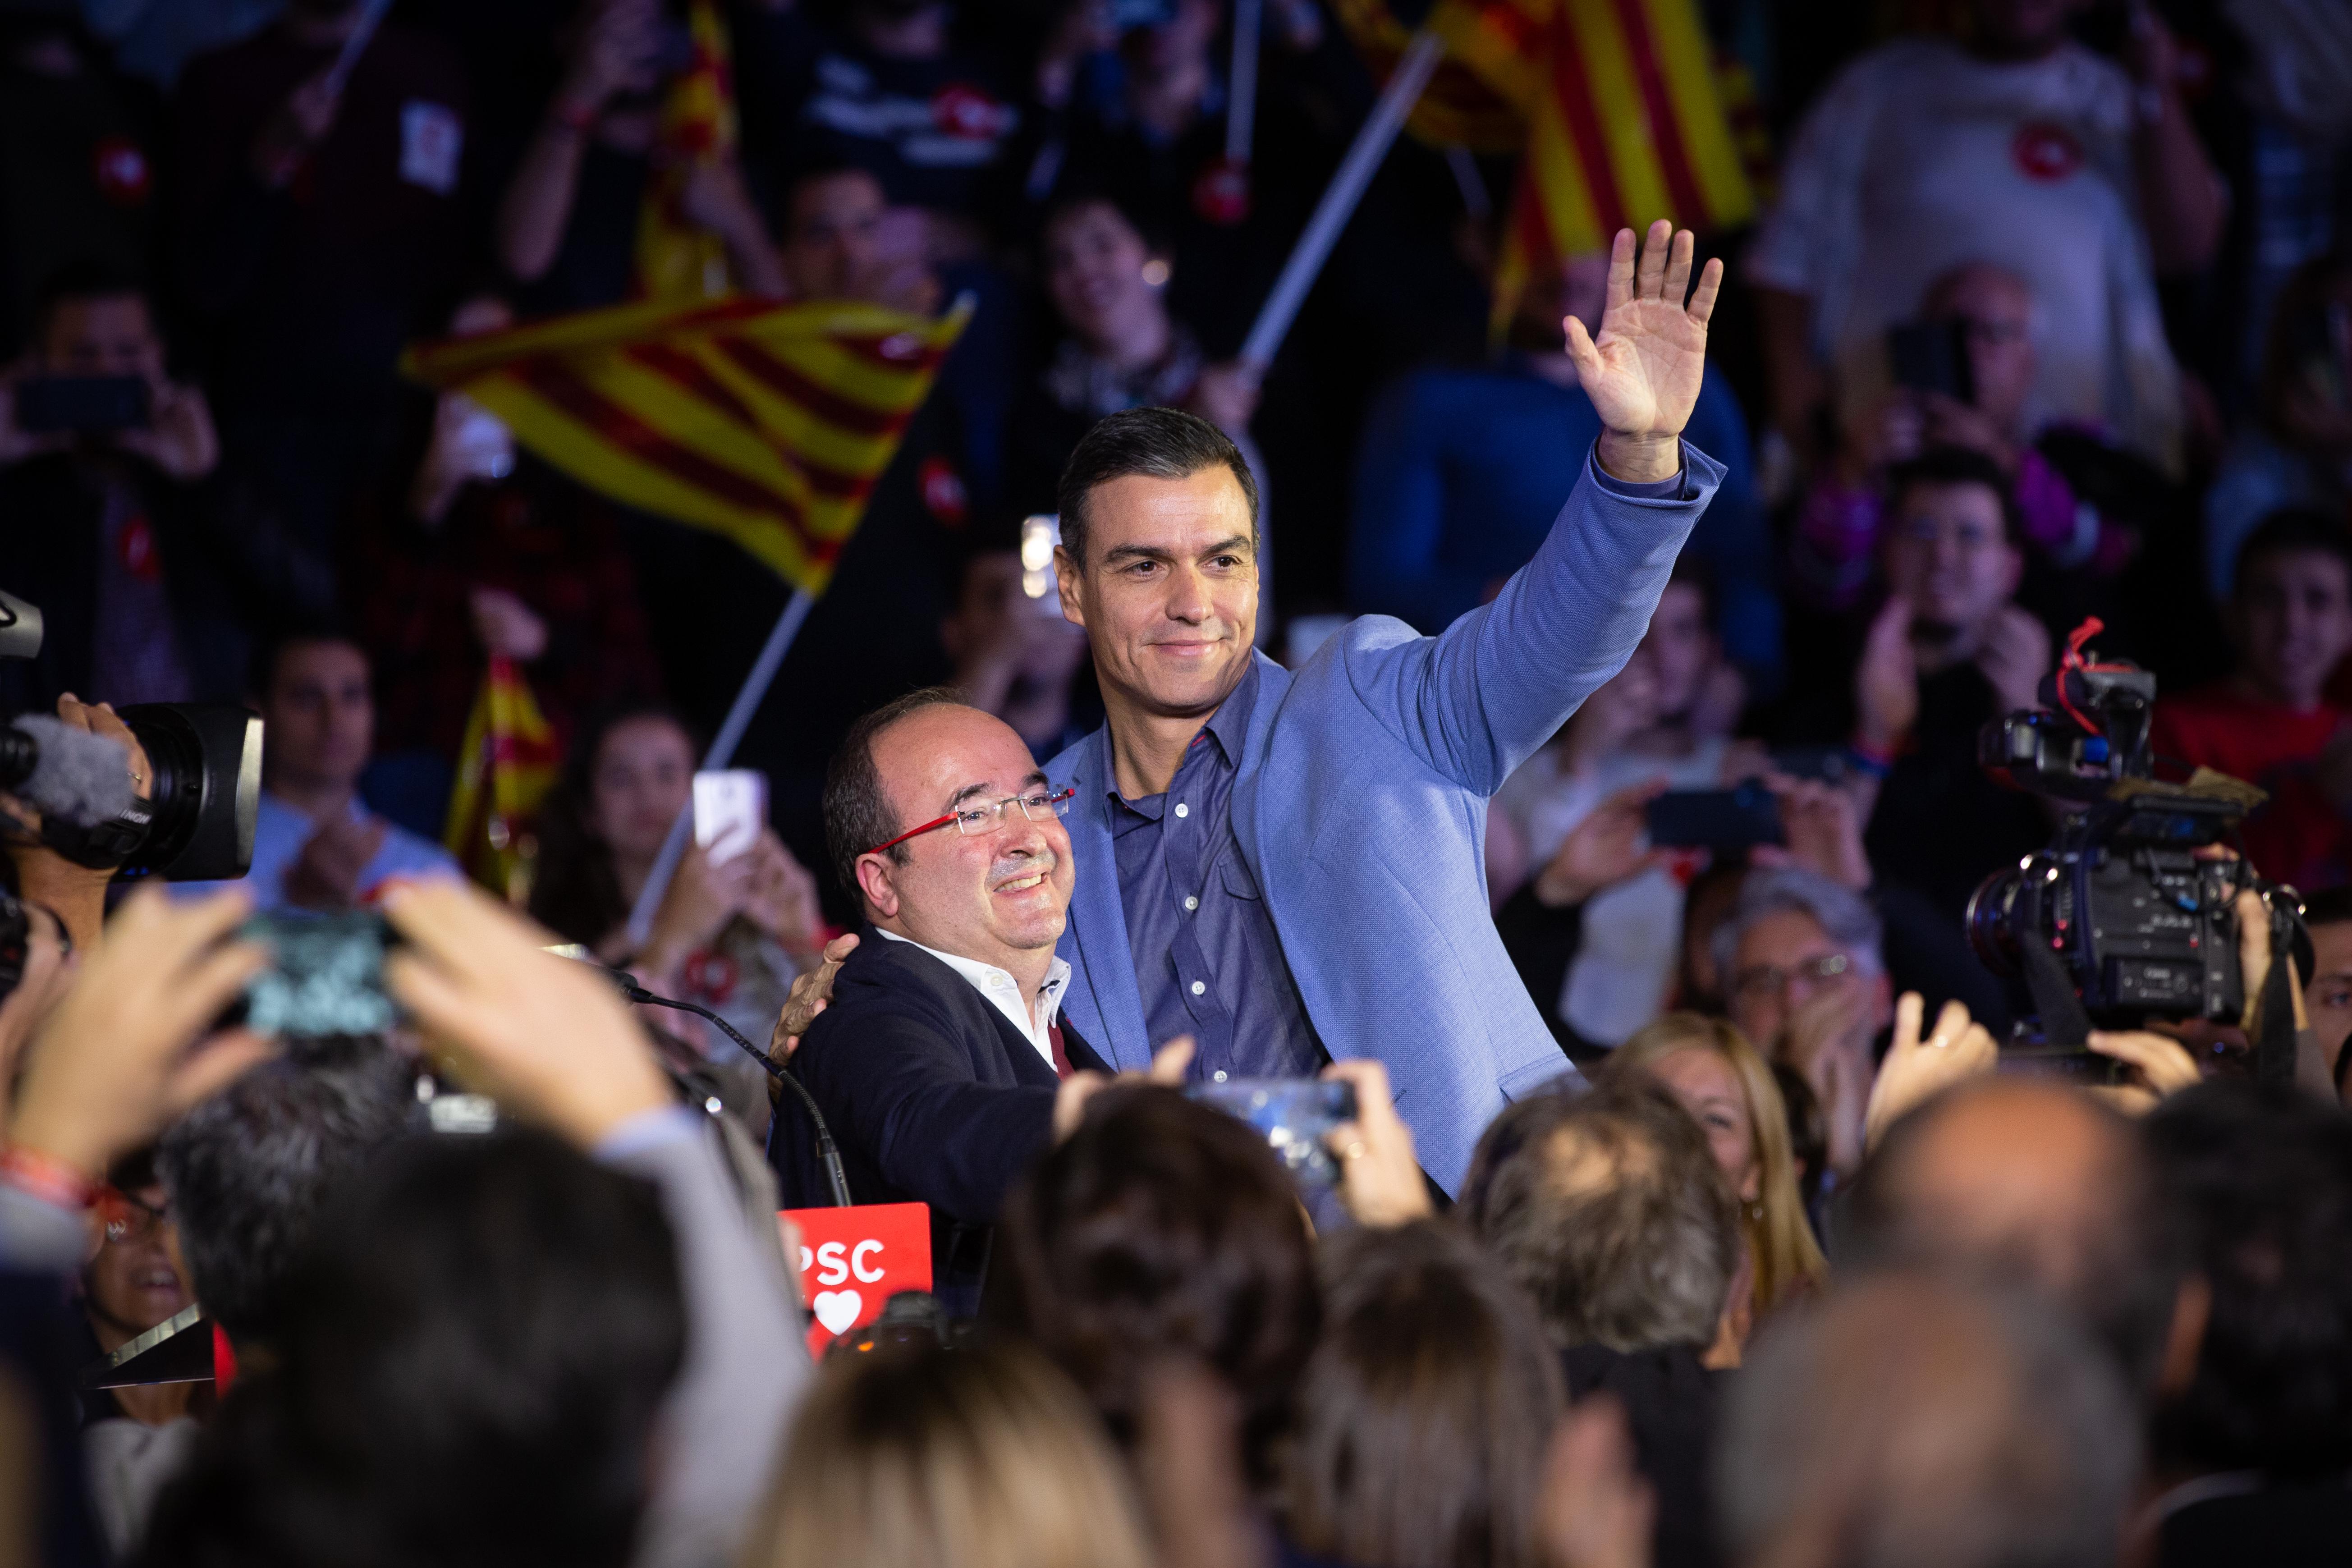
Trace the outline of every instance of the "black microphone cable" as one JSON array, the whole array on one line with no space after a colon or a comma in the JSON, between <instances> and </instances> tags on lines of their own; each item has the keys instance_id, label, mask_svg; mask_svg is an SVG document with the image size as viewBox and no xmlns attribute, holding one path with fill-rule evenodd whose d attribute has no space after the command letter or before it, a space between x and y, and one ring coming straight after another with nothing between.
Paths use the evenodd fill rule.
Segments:
<instances>
[{"instance_id":1,"label":"black microphone cable","mask_svg":"<svg viewBox=\"0 0 2352 1568\"><path fill-rule=\"evenodd\" d=\"M657 995L638 985L634 976L620 970L608 970L621 987L626 998L633 1003L669 1008L698 1016L715 1025L801 1101L815 1132L818 1155L824 1166L835 1206L852 1206L854 1202L835 1141L815 1100L791 1071L773 1061L714 1011L693 1003Z\"/></svg>"}]
</instances>

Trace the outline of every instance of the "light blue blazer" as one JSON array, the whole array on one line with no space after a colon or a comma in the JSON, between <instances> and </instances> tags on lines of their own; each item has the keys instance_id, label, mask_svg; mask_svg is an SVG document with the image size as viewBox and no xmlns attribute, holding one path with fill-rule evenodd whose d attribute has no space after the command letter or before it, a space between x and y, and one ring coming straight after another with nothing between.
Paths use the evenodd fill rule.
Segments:
<instances>
[{"instance_id":1,"label":"light blue blazer","mask_svg":"<svg viewBox=\"0 0 2352 1568\"><path fill-rule=\"evenodd\" d=\"M1377 1058L1385 1065L1423 1168L1450 1193L1458 1190L1481 1131L1509 1100L1572 1071L1519 980L1492 922L1484 862L1486 804L1514 769L1553 736L1586 697L1622 668L1642 638L1677 555L1725 470L1685 443L1683 500L1635 499L1601 487L1591 459L1542 546L1496 598L1431 638L1388 616L1363 616L1327 641L1295 676L1259 655L1260 684L1230 806L1240 850L1264 895L1308 1016L1334 1058ZM1107 728L1076 743L1046 765L1055 787L1076 787L1068 821L1076 882L1060 954L1074 969L1062 1010L1120 1070L1146 1068L1151 1051L1118 889L1109 798L1114 778Z\"/></svg>"}]
</instances>

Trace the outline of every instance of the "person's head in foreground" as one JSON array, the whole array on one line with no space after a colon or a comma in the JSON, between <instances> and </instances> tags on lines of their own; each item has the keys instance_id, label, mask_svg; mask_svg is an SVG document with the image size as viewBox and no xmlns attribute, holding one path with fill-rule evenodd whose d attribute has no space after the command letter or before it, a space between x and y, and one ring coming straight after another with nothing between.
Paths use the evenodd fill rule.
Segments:
<instances>
[{"instance_id":1,"label":"person's head in foreground","mask_svg":"<svg viewBox=\"0 0 2352 1568\"><path fill-rule=\"evenodd\" d=\"M2134 1409L2113 1367L2063 1315L2032 1298L1981 1293L1942 1278L1896 1274L1842 1287L1784 1315L1762 1332L1727 1394L1715 1469L1716 1510L1728 1560L1740 1568L2087 1568L2114 1562L2140 1457Z\"/></svg>"},{"instance_id":2,"label":"person's head in foreground","mask_svg":"<svg viewBox=\"0 0 2352 1568\"><path fill-rule=\"evenodd\" d=\"M2352 530L2341 517L2314 509L2292 508L2273 512L2259 524L2240 549L2228 618L2239 655L2238 682L2258 700L2302 712L2320 704L2329 679L2352 646Z\"/></svg>"},{"instance_id":3,"label":"person's head in foreground","mask_svg":"<svg viewBox=\"0 0 2352 1568\"><path fill-rule=\"evenodd\" d=\"M1702 1130L1664 1085L1631 1074L1579 1095L1553 1092L1514 1102L1486 1130L1465 1184L1462 1215L1535 1303L1552 1341L1562 1349L1593 1344L1625 1354L1673 1347L1705 1347L1714 1342L1742 1248L1736 1207Z\"/></svg>"},{"instance_id":4,"label":"person's head in foreground","mask_svg":"<svg viewBox=\"0 0 2352 1568\"><path fill-rule=\"evenodd\" d=\"M274 1340L289 1321L293 1277L330 1207L410 1125L415 1110L414 1065L376 1037L310 1042L258 1067L187 1112L163 1134L155 1162L170 1196L193 1292L242 1355Z\"/></svg>"},{"instance_id":5,"label":"person's head in foreground","mask_svg":"<svg viewBox=\"0 0 2352 1568\"><path fill-rule=\"evenodd\" d=\"M2146 1129L2166 1186L2180 1206L2210 1301L2191 1376L2158 1404L2153 1439L2158 1461L2170 1474L2257 1471L2273 1482L2338 1479L2352 1463L2352 1118L2293 1089L2214 1080L2171 1098L2151 1116Z\"/></svg>"},{"instance_id":6,"label":"person's head in foreground","mask_svg":"<svg viewBox=\"0 0 2352 1568\"><path fill-rule=\"evenodd\" d=\"M1123 1443L1136 1437L1145 1370L1158 1356L1189 1355L1220 1375L1242 1399L1244 1457L1260 1483L1268 1474L1270 1447L1290 1421L1294 1386L1316 1341L1320 1316L1310 1237L1294 1184L1256 1131L1169 1089L1119 1087L1097 1094L1076 1131L1045 1156L1007 1202L999 1226L997 1267L1005 1270L1013 1317L1078 1383Z\"/></svg>"},{"instance_id":7,"label":"person's head in foreground","mask_svg":"<svg viewBox=\"0 0 2352 1568\"><path fill-rule=\"evenodd\" d=\"M794 1423L764 1515L753 1530L744 1568L1145 1568L1152 1560L1129 1479L1092 1411L1069 1380L1033 1350L1016 1342L989 1342L961 1349L896 1347L831 1358Z\"/></svg>"},{"instance_id":8,"label":"person's head in foreground","mask_svg":"<svg viewBox=\"0 0 2352 1568\"><path fill-rule=\"evenodd\" d=\"M1058 501L1062 542L1055 558L1064 613L1087 632L1106 703L1115 710L1160 717L1207 716L1232 693L1250 668L1258 606L1258 494L1247 462L1233 441L1208 420L1176 409L1146 407L1111 415L1094 425L1074 450L1059 480Z\"/></svg>"},{"instance_id":9,"label":"person's head in foreground","mask_svg":"<svg viewBox=\"0 0 2352 1568\"><path fill-rule=\"evenodd\" d=\"M929 948L995 965L1017 975L1048 961L1065 929L1075 877L1064 809L1024 741L1003 720L965 704L951 689L934 688L910 693L857 721L839 749L826 780L824 811L828 846L845 886L860 893L866 916L878 928Z\"/></svg>"},{"instance_id":10,"label":"person's head in foreground","mask_svg":"<svg viewBox=\"0 0 2352 1568\"><path fill-rule=\"evenodd\" d=\"M2188 1262L2183 1238L2161 1194L2141 1134L2130 1121L2083 1091L2050 1079L1995 1075L1963 1083L1895 1122L1864 1168L1836 1228L1838 1268L1926 1269L2032 1289L2069 1310L2112 1354L2134 1393L2144 1397L2163 1379Z\"/></svg>"},{"instance_id":11,"label":"person's head in foreground","mask_svg":"<svg viewBox=\"0 0 2352 1568\"><path fill-rule=\"evenodd\" d=\"M466 1564L581 1568L627 1563L660 1454L654 1436L658 1405L683 1362L686 1329L673 1237L657 1195L646 1183L596 1165L551 1135L531 1130L419 1138L384 1157L323 1226L295 1290L275 1367L234 1391L194 1459L160 1499L142 1560L149 1563Z\"/></svg>"},{"instance_id":12,"label":"person's head in foreground","mask_svg":"<svg viewBox=\"0 0 2352 1568\"><path fill-rule=\"evenodd\" d=\"M1566 1403L1558 1358L1523 1294L1470 1237L1448 1221L1423 1221L1394 1228L1345 1231L1322 1244L1326 1328L1300 1386L1298 1426L1286 1465L1281 1496L1292 1542L1318 1558L1375 1568L1534 1568L1537 1494L1548 1441Z\"/></svg>"},{"instance_id":13,"label":"person's head in foreground","mask_svg":"<svg viewBox=\"0 0 2352 1568\"><path fill-rule=\"evenodd\" d=\"M1622 1074L1640 1072L1666 1086L1704 1130L1719 1171L1739 1203L1741 1225L1754 1269L1754 1307L1761 1314L1794 1294L1824 1284L1828 1268L1806 1215L1798 1184L1786 1108L1771 1069L1738 1030L1727 1022L1689 1012L1665 1015L1637 1032L1610 1056L1601 1076L1612 1080Z\"/></svg>"}]
</instances>

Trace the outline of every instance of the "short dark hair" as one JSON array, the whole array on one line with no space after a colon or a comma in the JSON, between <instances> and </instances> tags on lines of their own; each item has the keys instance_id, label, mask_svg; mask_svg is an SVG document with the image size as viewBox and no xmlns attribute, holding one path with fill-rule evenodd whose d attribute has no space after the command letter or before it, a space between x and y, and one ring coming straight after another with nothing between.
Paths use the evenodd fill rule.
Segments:
<instances>
[{"instance_id":1,"label":"short dark hair","mask_svg":"<svg viewBox=\"0 0 2352 1568\"><path fill-rule=\"evenodd\" d=\"M1286 1517L1294 1543L1318 1559L1360 1563L1410 1563L1430 1568L1530 1568L1538 1560L1534 1515L1548 1443L1566 1400L1560 1363L1529 1303L1500 1267L1451 1220L1430 1220L1391 1228L1343 1231L1322 1247L1326 1326L1301 1384L1299 1425L1285 1470Z\"/></svg>"},{"instance_id":2,"label":"short dark hair","mask_svg":"<svg viewBox=\"0 0 2352 1568\"><path fill-rule=\"evenodd\" d=\"M507 1128L488 1135L419 1135L381 1161L336 1204L301 1274L275 1368L240 1386L160 1500L148 1531L148 1562L343 1563L622 1568L634 1555L647 1495L651 1447L664 1399L683 1363L687 1330L675 1239L658 1193L644 1180L598 1165L549 1132Z\"/></svg>"},{"instance_id":3,"label":"short dark hair","mask_svg":"<svg viewBox=\"0 0 2352 1568\"><path fill-rule=\"evenodd\" d=\"M1579 1094L1559 1089L1514 1102L1483 1133L1465 1187L1475 1198L1467 1221L1535 1302L1552 1338L1562 1349L1594 1343L1623 1353L1712 1342L1742 1247L1735 1201L1720 1175L1703 1130L1667 1089L1643 1075L1630 1075ZM1561 1160L1575 1152L1599 1155L1610 1169L1606 1185L1567 1188L1560 1179Z\"/></svg>"},{"instance_id":4,"label":"short dark hair","mask_svg":"<svg viewBox=\"0 0 2352 1568\"><path fill-rule=\"evenodd\" d=\"M862 897L855 866L862 855L902 832L873 755L874 742L884 731L913 713L936 706L969 706L964 694L953 688L935 686L911 691L856 720L831 761L821 801L827 849L843 891L854 900ZM893 863L904 864L908 851L900 845L887 852Z\"/></svg>"},{"instance_id":5,"label":"short dark hair","mask_svg":"<svg viewBox=\"0 0 2352 1568\"><path fill-rule=\"evenodd\" d=\"M414 1064L373 1036L309 1041L257 1068L193 1109L164 1133L155 1162L171 1197L193 1293L234 1342L273 1339L284 1321L288 1289L323 1206L409 1126L415 1109Z\"/></svg>"},{"instance_id":6,"label":"short dark hair","mask_svg":"<svg viewBox=\"0 0 2352 1568\"><path fill-rule=\"evenodd\" d=\"M1945 446L1932 447L1890 469L1886 482L1887 510L1891 522L1909 490L1919 487L1976 485L1989 489L1998 500L2006 543L2021 552L2026 542L2023 516L2009 475L1990 456L1969 447Z\"/></svg>"},{"instance_id":7,"label":"short dark hair","mask_svg":"<svg viewBox=\"0 0 2352 1568\"><path fill-rule=\"evenodd\" d=\"M1243 1401L1244 1456L1261 1482L1271 1471L1272 1448L1288 1424L1295 1385L1318 1333L1319 1306L1308 1232L1294 1184L1259 1132L1171 1089L1121 1086L1095 1096L1077 1131L1046 1154L1005 1204L998 1240L1010 1264L1004 1310L1079 1384L1124 1444L1135 1439L1143 1372L1153 1359L1167 1352L1193 1355L1224 1379Z\"/></svg>"},{"instance_id":8,"label":"short dark hair","mask_svg":"<svg viewBox=\"0 0 2352 1568\"><path fill-rule=\"evenodd\" d=\"M2258 1469L2272 1477L2296 1479L2339 1474L2352 1462L2352 1252L2343 1242L2352 1232L2352 1117L2292 1087L2213 1079L2165 1100L2145 1125L2167 1193L2180 1208L2194 1241L2197 1267L2212 1289L2210 1310L2192 1380L2157 1409L2153 1436L2161 1459L2206 1471Z\"/></svg>"},{"instance_id":9,"label":"short dark hair","mask_svg":"<svg viewBox=\"0 0 2352 1568\"><path fill-rule=\"evenodd\" d=\"M1179 409L1153 405L1114 413L1097 422L1081 438L1064 468L1057 492L1062 546L1081 568L1087 561L1089 498L1096 488L1121 478L1140 476L1178 481L1221 465L1231 472L1245 498L1254 542L1257 535L1259 495L1249 464L1234 442L1209 420Z\"/></svg>"},{"instance_id":10,"label":"short dark hair","mask_svg":"<svg viewBox=\"0 0 2352 1568\"><path fill-rule=\"evenodd\" d=\"M2327 555L2345 566L2347 585L2352 585L2352 533L2342 518L2317 508L2297 506L2276 509L2265 515L2240 546L2234 563L2233 596L2242 597L2251 574L2258 563L2269 557L2292 553L2315 553Z\"/></svg>"},{"instance_id":11,"label":"short dark hair","mask_svg":"<svg viewBox=\"0 0 2352 1568\"><path fill-rule=\"evenodd\" d=\"M373 670L373 659L356 632L340 621L327 617L301 617L280 622L254 642L247 671L248 695L257 703L268 700L286 655L296 647L328 644L344 646L358 651Z\"/></svg>"}]
</instances>

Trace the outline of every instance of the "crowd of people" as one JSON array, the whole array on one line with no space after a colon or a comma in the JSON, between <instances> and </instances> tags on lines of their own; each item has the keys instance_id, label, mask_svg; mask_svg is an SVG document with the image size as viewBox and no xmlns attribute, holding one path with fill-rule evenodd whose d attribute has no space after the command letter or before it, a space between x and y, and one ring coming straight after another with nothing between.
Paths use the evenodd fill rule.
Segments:
<instances>
[{"instance_id":1,"label":"crowd of people","mask_svg":"<svg viewBox=\"0 0 2352 1568\"><path fill-rule=\"evenodd\" d=\"M118 709L241 702L262 721L247 871L135 891L0 793L0 1561L1661 1568L2344 1562L2352 1549L2352 16L2329 0L1990 0L1691 5L1740 112L1759 216L1735 233L1651 228L1535 266L1496 311L1517 160L1399 140L1271 364L1243 357L1253 317L1381 85L1360 54L1379 0L1264 0L1248 158L1232 155L1233 11L1215 0L0 0L0 591L42 611L38 655L0 661L0 720L32 710L121 744L136 796L155 772ZM764 777L767 816L735 847L676 837L709 741L792 589L728 540L604 496L467 395L404 380L402 350L638 298L650 212L705 235L713 291L970 315L733 757ZM2053 707L2084 655L2152 670L2158 777L2208 768L2262 792L2221 851L2263 887L2217 909L2245 1006L2102 1015L2055 1072L2020 1072L2049 998L1990 967L1970 897L2070 820L1979 762L1990 722ZM931 1281L813 1356L794 1211L834 1203L927 1205ZM253 915L381 919L389 1030L268 1035L236 1003L275 957ZM487 892L448 828L476 699L493 668L525 680L550 728L551 785ZM718 21L739 131L681 165L663 110ZM131 1380L105 1370L192 1321L210 1349ZM120 396L61 416L58 388Z\"/></svg>"}]
</instances>

